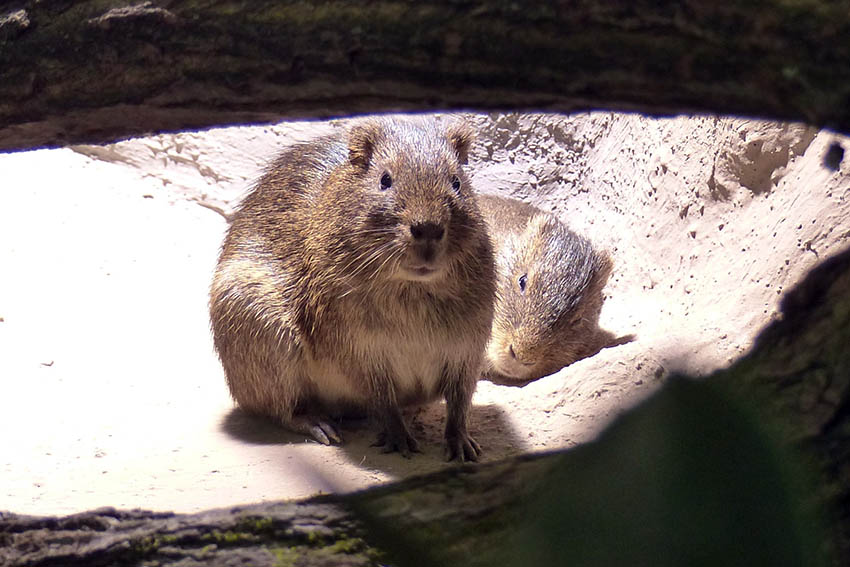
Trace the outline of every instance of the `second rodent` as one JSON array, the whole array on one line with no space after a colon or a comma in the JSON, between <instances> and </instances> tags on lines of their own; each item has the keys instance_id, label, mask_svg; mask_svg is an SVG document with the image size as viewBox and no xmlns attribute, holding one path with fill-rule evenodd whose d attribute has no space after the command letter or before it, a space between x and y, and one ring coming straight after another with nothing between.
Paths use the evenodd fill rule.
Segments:
<instances>
[{"instance_id":1,"label":"second rodent","mask_svg":"<svg viewBox=\"0 0 850 567\"><path fill-rule=\"evenodd\" d=\"M580 359L593 355L602 348L630 341L633 336L617 337L599 328L598 321L603 302L602 290L610 275L613 263L607 253L595 249L589 241L571 230L557 218L522 201L494 195L480 195L479 203L489 227L496 251L498 276L496 308L490 340L487 348L485 376L496 382L520 385L552 373Z\"/></svg>"}]
</instances>

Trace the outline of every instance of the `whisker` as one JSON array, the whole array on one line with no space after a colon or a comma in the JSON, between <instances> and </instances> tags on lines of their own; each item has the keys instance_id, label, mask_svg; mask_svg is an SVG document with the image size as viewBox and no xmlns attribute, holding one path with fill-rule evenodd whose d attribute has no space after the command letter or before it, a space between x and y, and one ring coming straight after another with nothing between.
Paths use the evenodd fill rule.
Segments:
<instances>
[{"instance_id":1,"label":"whisker","mask_svg":"<svg viewBox=\"0 0 850 567\"><path fill-rule=\"evenodd\" d=\"M400 248L396 248L396 249L392 251L373 273L369 279L374 279L381 270L386 266L388 262L396 260L399 255L404 251Z\"/></svg>"},{"instance_id":2,"label":"whisker","mask_svg":"<svg viewBox=\"0 0 850 567\"><path fill-rule=\"evenodd\" d=\"M351 275L356 277L360 275L364 272L377 261L384 259L381 265L375 271L376 274L386 262L390 258L395 254L395 250L391 250L390 254L386 254L387 250L393 248L393 242L391 241L383 244L377 248L364 251L347 263L344 269L349 269L355 262L361 262L353 271ZM366 278L371 279L371 276Z\"/></svg>"},{"instance_id":3,"label":"whisker","mask_svg":"<svg viewBox=\"0 0 850 567\"><path fill-rule=\"evenodd\" d=\"M365 229L355 230L350 232L346 232L346 236L359 235L371 235L375 234L382 235L391 235L395 232L391 229L377 228L379 229Z\"/></svg>"},{"instance_id":4,"label":"whisker","mask_svg":"<svg viewBox=\"0 0 850 567\"><path fill-rule=\"evenodd\" d=\"M372 261L373 258L380 255L387 244L383 244L377 248L368 248L364 249L356 256L349 259L342 269L347 270L351 268L355 264L360 262L365 258L369 258L362 263L367 264ZM354 272L356 275L360 268L358 268Z\"/></svg>"},{"instance_id":5,"label":"whisker","mask_svg":"<svg viewBox=\"0 0 850 567\"><path fill-rule=\"evenodd\" d=\"M387 244L376 249L359 267L356 273L359 273L363 271L374 262L381 259L384 255L387 249L391 247Z\"/></svg>"},{"instance_id":6,"label":"whisker","mask_svg":"<svg viewBox=\"0 0 850 567\"><path fill-rule=\"evenodd\" d=\"M374 251L366 261L359 265L352 275L356 276L361 274L367 268L378 260L382 259L381 263L375 267L369 275L365 277L362 281L339 296L341 298L359 290L370 283L381 271L387 264L397 261L404 251L403 247L395 246L393 242L388 242ZM385 253L389 248L389 254ZM364 256L361 253L360 257Z\"/></svg>"}]
</instances>

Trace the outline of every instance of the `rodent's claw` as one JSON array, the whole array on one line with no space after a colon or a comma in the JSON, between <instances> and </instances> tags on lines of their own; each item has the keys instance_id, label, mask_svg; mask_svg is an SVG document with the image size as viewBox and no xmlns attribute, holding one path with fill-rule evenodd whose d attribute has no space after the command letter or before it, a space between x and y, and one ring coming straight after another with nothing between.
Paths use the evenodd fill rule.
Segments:
<instances>
[{"instance_id":1,"label":"rodent's claw","mask_svg":"<svg viewBox=\"0 0 850 567\"><path fill-rule=\"evenodd\" d=\"M447 462L456 459L461 463L469 461L477 461L481 453L481 449L478 443L470 436L466 433L450 437L447 435L445 452Z\"/></svg>"},{"instance_id":2,"label":"rodent's claw","mask_svg":"<svg viewBox=\"0 0 850 567\"><path fill-rule=\"evenodd\" d=\"M297 417L284 424L291 429L302 433L311 437L316 441L324 445L341 444L342 440L340 435L333 425L319 418L305 417Z\"/></svg>"},{"instance_id":3,"label":"rodent's claw","mask_svg":"<svg viewBox=\"0 0 850 567\"><path fill-rule=\"evenodd\" d=\"M327 445L331 444L329 439L320 426L315 425L310 428L310 435L317 441L322 444Z\"/></svg>"},{"instance_id":4,"label":"rodent's claw","mask_svg":"<svg viewBox=\"0 0 850 567\"><path fill-rule=\"evenodd\" d=\"M413 453L421 453L419 445L415 438L407 431L391 433L387 430L383 430L378 436L376 440L372 445L374 447L380 447L382 453L400 452L406 458L410 458Z\"/></svg>"},{"instance_id":5,"label":"rodent's claw","mask_svg":"<svg viewBox=\"0 0 850 567\"><path fill-rule=\"evenodd\" d=\"M335 444L341 444L342 442L341 437L332 425L323 421L318 421L311 427L311 433L316 440L326 445Z\"/></svg>"}]
</instances>

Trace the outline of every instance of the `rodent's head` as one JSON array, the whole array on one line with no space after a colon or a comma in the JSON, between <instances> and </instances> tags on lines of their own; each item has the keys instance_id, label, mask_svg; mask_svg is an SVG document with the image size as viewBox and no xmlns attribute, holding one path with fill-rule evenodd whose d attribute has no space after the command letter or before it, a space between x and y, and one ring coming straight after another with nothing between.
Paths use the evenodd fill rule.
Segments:
<instances>
[{"instance_id":1,"label":"rodent's head","mask_svg":"<svg viewBox=\"0 0 850 567\"><path fill-rule=\"evenodd\" d=\"M607 254L595 251L587 240L575 234L551 215L539 213L530 220L523 234L509 238L500 248L497 300L492 332L487 354L490 370L508 379L527 382L552 373L583 357L594 341L598 330L598 320L603 300L602 291L612 270L612 263Z\"/></svg>"},{"instance_id":2,"label":"rodent's head","mask_svg":"<svg viewBox=\"0 0 850 567\"><path fill-rule=\"evenodd\" d=\"M361 273L370 279L377 277L404 281L441 282L453 268L454 261L470 251L470 239L481 234L485 229L467 178L461 166L466 163L468 151L474 136L473 131L462 122L443 127L434 121L416 120L367 120L353 126L348 135L348 164L343 167L347 192L339 198L345 203L346 232L342 236L350 243L346 245L352 273Z\"/></svg>"}]
</instances>

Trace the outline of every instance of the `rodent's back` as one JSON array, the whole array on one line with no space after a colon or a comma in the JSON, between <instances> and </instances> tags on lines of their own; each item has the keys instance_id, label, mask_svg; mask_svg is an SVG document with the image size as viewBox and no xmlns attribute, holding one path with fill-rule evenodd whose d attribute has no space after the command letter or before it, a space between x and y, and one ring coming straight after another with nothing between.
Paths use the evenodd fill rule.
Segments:
<instances>
[{"instance_id":1,"label":"rodent's back","mask_svg":"<svg viewBox=\"0 0 850 567\"><path fill-rule=\"evenodd\" d=\"M285 150L269 165L254 187L244 198L231 218L231 224L223 242L210 293L210 311L214 342L223 364L231 391L237 399L239 390L247 380L233 380L233 376L257 374L261 371L253 367L257 359L267 355L260 347L281 333L280 328L294 324L300 290L296 286L305 269L303 253L315 204L321 189L335 169L346 160L347 150L341 135L323 137L296 145ZM302 341L294 335L288 344L289 354L293 357L302 356ZM260 386L253 386L249 389L257 399L261 397ZM244 333L253 334L256 346L250 345Z\"/></svg>"},{"instance_id":2,"label":"rodent's back","mask_svg":"<svg viewBox=\"0 0 850 567\"><path fill-rule=\"evenodd\" d=\"M298 144L286 150L269 166L252 191L246 195L232 217L231 224L222 248L221 258L226 259L236 254L273 254L274 249L300 249L322 187L335 169L346 161L348 152L341 135L333 135Z\"/></svg>"},{"instance_id":3,"label":"rodent's back","mask_svg":"<svg viewBox=\"0 0 850 567\"><path fill-rule=\"evenodd\" d=\"M489 227L496 251L498 274L497 301L487 357L491 373L510 379L527 381L549 374L581 358L599 350L597 343L598 319L603 300L602 291L613 266L607 254L596 250L588 240L572 231L554 216L522 201L495 196L484 196L479 203Z\"/></svg>"},{"instance_id":4,"label":"rodent's back","mask_svg":"<svg viewBox=\"0 0 850 567\"><path fill-rule=\"evenodd\" d=\"M520 234L525 231L529 221L534 215L540 212L536 207L524 201L490 194L481 194L478 198L478 203L487 223L492 237L501 241L507 236Z\"/></svg>"}]
</instances>

